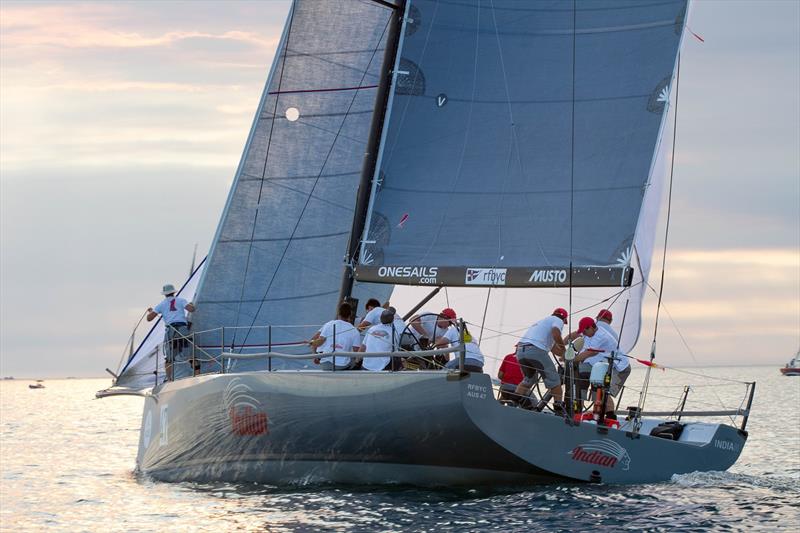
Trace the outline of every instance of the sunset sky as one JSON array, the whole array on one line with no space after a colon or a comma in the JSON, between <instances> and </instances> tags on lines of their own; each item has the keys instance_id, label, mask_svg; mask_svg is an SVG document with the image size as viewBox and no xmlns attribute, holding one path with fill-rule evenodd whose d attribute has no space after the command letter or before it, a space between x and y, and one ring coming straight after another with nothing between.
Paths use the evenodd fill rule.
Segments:
<instances>
[{"instance_id":1,"label":"sunset sky","mask_svg":"<svg viewBox=\"0 0 800 533\"><path fill-rule=\"evenodd\" d=\"M208 249L256 109L288 9L289 2L12 2L3 0L0 13L0 374L19 377L102 376L104 367L116 368L129 333L145 308L158 302L162 283L180 283L187 274L195 242L201 256ZM667 315L659 327L659 360L669 365L785 364L800 347L800 2L794 1L695 1L689 27L705 41L689 37L683 49L673 207L664 296ZM522 328L539 317L557 296L518 290L496 291L486 325L507 330ZM479 322L486 292L449 291L450 303ZM392 300L401 309L410 307L422 290L400 289ZM653 306L649 304L639 349L645 354L652 336ZM506 353L513 342L491 341L483 347L487 353ZM431 306L444 305L444 295Z\"/></svg>"}]
</instances>

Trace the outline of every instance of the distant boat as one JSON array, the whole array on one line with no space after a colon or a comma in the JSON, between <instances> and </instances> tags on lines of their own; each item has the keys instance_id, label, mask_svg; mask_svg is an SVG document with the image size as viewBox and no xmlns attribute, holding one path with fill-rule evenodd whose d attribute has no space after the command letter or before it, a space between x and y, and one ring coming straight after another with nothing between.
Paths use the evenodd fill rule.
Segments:
<instances>
[{"instance_id":1,"label":"distant boat","mask_svg":"<svg viewBox=\"0 0 800 533\"><path fill-rule=\"evenodd\" d=\"M800 349L797 353L790 361L785 367L780 369L782 374L788 376L800 376Z\"/></svg>"},{"instance_id":2,"label":"distant boat","mask_svg":"<svg viewBox=\"0 0 800 533\"><path fill-rule=\"evenodd\" d=\"M32 389L41 389L45 388L45 385L40 381L42 380L36 380L38 381L34 384L29 384L29 388Z\"/></svg>"}]
</instances>

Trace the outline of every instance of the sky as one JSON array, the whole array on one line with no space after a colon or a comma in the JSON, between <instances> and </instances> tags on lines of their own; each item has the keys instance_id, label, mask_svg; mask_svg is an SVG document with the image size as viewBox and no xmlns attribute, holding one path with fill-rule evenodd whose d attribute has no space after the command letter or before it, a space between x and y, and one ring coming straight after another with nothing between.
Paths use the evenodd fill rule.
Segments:
<instances>
[{"instance_id":1,"label":"sky","mask_svg":"<svg viewBox=\"0 0 800 533\"><path fill-rule=\"evenodd\" d=\"M196 242L201 256L210 245L263 88L288 9L287 1L257 2L4 2L0 3L0 375L22 377L97 376L116 368L131 330L145 309L158 302L162 283L180 283L186 276ZM800 348L800 1L698 0L694 5L688 27L703 39L687 38L682 53L673 201L659 337L659 360L669 365L783 364ZM562 291L494 290L488 309L486 327L506 331L524 328L565 298ZM432 309L449 304L479 322L486 300L486 290L451 289L429 304ZM653 335L654 299L650 297L644 311L644 326L636 354L646 355ZM409 308L428 289L400 288L392 301L401 310ZM503 355L514 341L505 336L484 340L484 352ZM660 254L654 261L654 280L660 275Z\"/></svg>"}]
</instances>

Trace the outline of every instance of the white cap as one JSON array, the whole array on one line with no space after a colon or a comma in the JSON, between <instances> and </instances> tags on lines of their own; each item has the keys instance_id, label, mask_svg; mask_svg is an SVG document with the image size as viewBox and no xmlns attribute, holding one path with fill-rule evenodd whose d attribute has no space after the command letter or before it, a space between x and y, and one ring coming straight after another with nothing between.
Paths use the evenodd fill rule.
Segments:
<instances>
[{"instance_id":1,"label":"white cap","mask_svg":"<svg viewBox=\"0 0 800 533\"><path fill-rule=\"evenodd\" d=\"M176 292L175 287L171 284L165 284L161 292L162 295L167 295Z\"/></svg>"}]
</instances>

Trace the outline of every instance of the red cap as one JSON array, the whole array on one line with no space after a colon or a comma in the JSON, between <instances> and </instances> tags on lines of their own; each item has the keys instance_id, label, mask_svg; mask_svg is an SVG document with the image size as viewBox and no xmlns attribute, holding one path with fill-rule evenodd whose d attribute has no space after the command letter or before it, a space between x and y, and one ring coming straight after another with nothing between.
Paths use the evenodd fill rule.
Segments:
<instances>
[{"instance_id":1,"label":"red cap","mask_svg":"<svg viewBox=\"0 0 800 533\"><path fill-rule=\"evenodd\" d=\"M601 309L603 310L600 310L596 317L597 320L605 319L610 321L614 318L610 310L606 309Z\"/></svg>"},{"instance_id":2,"label":"red cap","mask_svg":"<svg viewBox=\"0 0 800 533\"><path fill-rule=\"evenodd\" d=\"M456 320L457 316L456 312L451 308L446 308L441 311L440 316L452 320Z\"/></svg>"},{"instance_id":3,"label":"red cap","mask_svg":"<svg viewBox=\"0 0 800 533\"><path fill-rule=\"evenodd\" d=\"M565 309L561 308L557 308L553 311L552 315L560 318L565 322L567 321L568 315L567 311Z\"/></svg>"},{"instance_id":4,"label":"red cap","mask_svg":"<svg viewBox=\"0 0 800 533\"><path fill-rule=\"evenodd\" d=\"M578 331L583 332L589 328L596 327L595 320L590 317L584 317L580 319L579 324Z\"/></svg>"}]
</instances>

